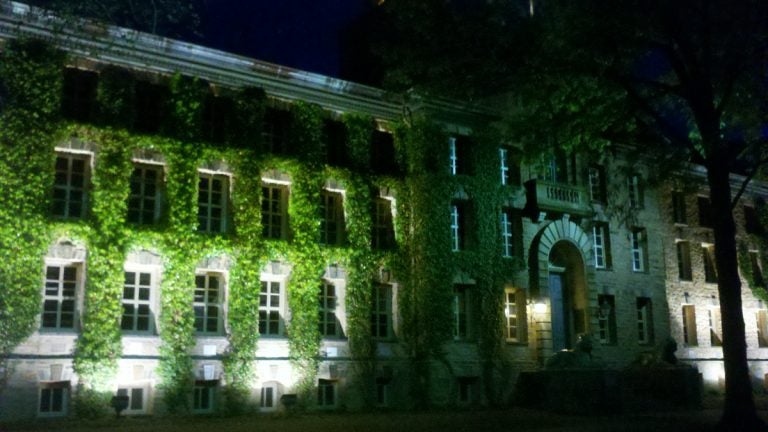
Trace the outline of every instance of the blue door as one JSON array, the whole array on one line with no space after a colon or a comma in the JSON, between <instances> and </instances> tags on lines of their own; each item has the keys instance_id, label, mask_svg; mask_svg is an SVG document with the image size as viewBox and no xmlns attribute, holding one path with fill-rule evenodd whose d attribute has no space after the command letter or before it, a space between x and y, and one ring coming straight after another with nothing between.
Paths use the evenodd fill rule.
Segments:
<instances>
[{"instance_id":1,"label":"blue door","mask_svg":"<svg viewBox=\"0 0 768 432\"><path fill-rule=\"evenodd\" d=\"M554 351L570 348L570 342L568 308L565 293L564 281L562 273L550 273L549 278L549 290L551 305L551 323L553 346Z\"/></svg>"}]
</instances>

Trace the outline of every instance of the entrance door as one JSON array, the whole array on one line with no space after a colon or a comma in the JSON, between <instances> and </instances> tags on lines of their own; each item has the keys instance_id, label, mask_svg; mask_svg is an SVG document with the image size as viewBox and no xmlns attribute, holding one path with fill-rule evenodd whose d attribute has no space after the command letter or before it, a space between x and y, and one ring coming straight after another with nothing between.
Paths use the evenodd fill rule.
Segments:
<instances>
[{"instance_id":1,"label":"entrance door","mask_svg":"<svg viewBox=\"0 0 768 432\"><path fill-rule=\"evenodd\" d=\"M564 283L564 278L562 273L549 272L549 290L551 305L551 322L553 345L554 351L570 348L570 318L568 315L569 308Z\"/></svg>"}]
</instances>

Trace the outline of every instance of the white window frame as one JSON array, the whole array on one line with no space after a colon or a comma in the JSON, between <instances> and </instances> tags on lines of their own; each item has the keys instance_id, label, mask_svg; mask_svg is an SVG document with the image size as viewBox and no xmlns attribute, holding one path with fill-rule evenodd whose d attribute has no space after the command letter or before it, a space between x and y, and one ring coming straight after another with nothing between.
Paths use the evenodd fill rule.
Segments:
<instances>
[{"instance_id":1,"label":"white window frame","mask_svg":"<svg viewBox=\"0 0 768 432\"><path fill-rule=\"evenodd\" d=\"M269 383L264 383L260 389L259 406L260 411L265 412L269 412L276 411L278 407L278 386L274 381ZM267 400L267 393L271 392L271 400ZM267 402L271 402L268 405Z\"/></svg>"},{"instance_id":2,"label":"white window frame","mask_svg":"<svg viewBox=\"0 0 768 432\"><path fill-rule=\"evenodd\" d=\"M262 236L267 239L271 239L278 240L287 238L287 227L289 184L287 183L273 181L262 179L262 196L261 194L262 206L261 214L262 222ZM273 223L275 219L279 219L279 224ZM275 200L274 196L275 191L279 195ZM265 200L269 202L265 204Z\"/></svg>"},{"instance_id":3,"label":"white window frame","mask_svg":"<svg viewBox=\"0 0 768 432\"><path fill-rule=\"evenodd\" d=\"M393 287L389 284L377 284L373 284L373 289L371 315L371 325L372 337L376 339L388 339L392 338L394 333L392 328L393 324L392 314L393 308Z\"/></svg>"},{"instance_id":4,"label":"white window frame","mask_svg":"<svg viewBox=\"0 0 768 432\"><path fill-rule=\"evenodd\" d=\"M198 231L209 233L223 233L227 231L228 212L230 193L232 182L231 174L198 169ZM202 188L203 179L207 180L208 188L205 192L206 200L202 203L199 198L204 192ZM215 190L213 185L216 180L222 184L219 190ZM214 209L219 209L220 213L219 217L213 217ZM219 219L219 225L218 229L213 229L214 221ZM214 196L218 192L220 196L218 200L214 200ZM199 216L204 208L204 216Z\"/></svg>"},{"instance_id":5,"label":"white window frame","mask_svg":"<svg viewBox=\"0 0 768 432\"><path fill-rule=\"evenodd\" d=\"M647 232L645 228L641 228L633 228L631 232L631 254L632 268L633 272L646 272L646 267L645 263L647 252Z\"/></svg>"},{"instance_id":6,"label":"white window frame","mask_svg":"<svg viewBox=\"0 0 768 432\"><path fill-rule=\"evenodd\" d=\"M58 382L48 381L50 382L40 382L38 388L37 417L62 417L68 415L68 407L71 389L67 382L62 381ZM53 410L54 404L54 398L56 394L56 390L61 390L61 397L60 410ZM47 396L49 399L49 407L52 408L44 412L42 409L44 394L46 390L50 392Z\"/></svg>"},{"instance_id":7,"label":"white window frame","mask_svg":"<svg viewBox=\"0 0 768 432\"><path fill-rule=\"evenodd\" d=\"M459 163L457 149L457 139L455 136L451 136L448 138L449 154L449 165L450 173L453 177L458 174L458 165Z\"/></svg>"},{"instance_id":8,"label":"white window frame","mask_svg":"<svg viewBox=\"0 0 768 432\"><path fill-rule=\"evenodd\" d=\"M138 178L138 192L134 194L133 187L131 189L128 204L128 213L127 220L131 223L139 225L152 225L158 222L160 218L160 214L162 202L162 190L164 183L164 178L165 174L163 165L148 163L134 160L130 181L132 186L135 178L134 174L138 171L140 171ZM156 175L154 186L155 190L154 194L147 194L145 190L149 184L146 175L148 171L153 171ZM131 204L134 200L138 200L138 208L133 210L137 211L137 221L130 221L130 215L132 210ZM145 220L145 217L149 212L146 207L151 207L151 216L150 220Z\"/></svg>"},{"instance_id":9,"label":"white window frame","mask_svg":"<svg viewBox=\"0 0 768 432\"><path fill-rule=\"evenodd\" d=\"M510 170L508 157L509 155L509 150L505 148L499 148L500 168L500 185L504 186L508 185L510 181Z\"/></svg>"},{"instance_id":10,"label":"white window frame","mask_svg":"<svg viewBox=\"0 0 768 432\"><path fill-rule=\"evenodd\" d=\"M343 333L341 327L341 323L338 314L340 311L340 287L330 281L322 280L318 297L319 301L319 328L321 336L325 338L336 338L341 337Z\"/></svg>"},{"instance_id":11,"label":"white window frame","mask_svg":"<svg viewBox=\"0 0 768 432\"><path fill-rule=\"evenodd\" d=\"M636 300L636 316L637 328L638 344L643 345L647 345L653 342L652 301L650 297L638 297ZM645 304L641 304L642 301Z\"/></svg>"},{"instance_id":12,"label":"white window frame","mask_svg":"<svg viewBox=\"0 0 768 432\"><path fill-rule=\"evenodd\" d=\"M121 393L128 397L128 404L123 413L130 415L138 415L147 413L149 391L148 386L141 386L126 384L128 385L119 385L116 394L121 396ZM134 401L134 391L141 391L141 407L135 408L132 406Z\"/></svg>"},{"instance_id":13,"label":"white window frame","mask_svg":"<svg viewBox=\"0 0 768 432\"><path fill-rule=\"evenodd\" d=\"M513 219L511 213L504 208L501 213L501 227L502 249L502 256L507 258L515 256Z\"/></svg>"},{"instance_id":14,"label":"white window frame","mask_svg":"<svg viewBox=\"0 0 768 432\"><path fill-rule=\"evenodd\" d=\"M223 334L226 315L225 307L226 303L226 292L227 282L226 273L219 270L197 269L195 276L195 283L193 301L193 307L195 323L194 331L196 335L205 335L218 336ZM216 331L208 330L208 324L211 318L211 312L214 308L218 311L216 317ZM209 298L213 290L210 285L210 280L215 277L218 281L217 293L214 301ZM197 312L198 308L202 308L203 329L199 330L196 323L198 319ZM205 283L203 287L198 287L198 278L204 278Z\"/></svg>"},{"instance_id":15,"label":"white window frame","mask_svg":"<svg viewBox=\"0 0 768 432\"><path fill-rule=\"evenodd\" d=\"M66 159L67 166L65 170L60 170L55 166L53 190L53 202L59 201L63 202L63 214L53 213L54 217L65 219L79 219L84 217L88 206L89 196L89 191L92 169L93 154L90 152L75 152L68 149L62 149L56 148L56 163L58 166L58 159L62 158ZM73 177L75 174L72 169L74 160L83 160L82 185L78 186L73 184ZM80 208L80 212L72 212L71 207L76 201L72 199L73 193L81 193ZM64 176L64 182L60 183L55 180L60 174ZM63 199L56 199L57 190L64 194Z\"/></svg>"},{"instance_id":16,"label":"white window frame","mask_svg":"<svg viewBox=\"0 0 768 432\"><path fill-rule=\"evenodd\" d=\"M39 330L45 332L68 331L75 331L79 329L80 321L80 313L82 305L82 292L84 284L84 264L80 261L52 259L46 259L44 267L42 298L42 304ZM75 268L74 292L70 295L65 295L64 283L66 282L64 278L64 269L68 267ZM45 326L46 303L50 301L57 301L56 318L56 326ZM65 301L71 301L73 305L72 316L72 326L62 327L61 323L63 314L62 307ZM48 285L51 284L51 288L53 288L54 279L48 279L48 267L55 267L59 268L59 274L55 281L56 285L56 294L49 293Z\"/></svg>"},{"instance_id":17,"label":"white window frame","mask_svg":"<svg viewBox=\"0 0 768 432\"><path fill-rule=\"evenodd\" d=\"M610 226L605 222L597 222L593 224L592 237L593 243L594 265L596 269L606 269L610 268L609 257L610 251L608 250L610 246Z\"/></svg>"},{"instance_id":18,"label":"white window frame","mask_svg":"<svg viewBox=\"0 0 768 432\"><path fill-rule=\"evenodd\" d=\"M597 312L598 322L598 339L602 345L608 345L616 343L616 325L615 296L610 294L600 294L598 297L598 308ZM608 304L609 308L606 315L603 306L604 302Z\"/></svg>"},{"instance_id":19,"label":"white window frame","mask_svg":"<svg viewBox=\"0 0 768 432\"><path fill-rule=\"evenodd\" d=\"M451 204L451 233L452 251L456 252L460 250L460 217L459 206L456 204Z\"/></svg>"},{"instance_id":20,"label":"white window frame","mask_svg":"<svg viewBox=\"0 0 768 432\"><path fill-rule=\"evenodd\" d=\"M526 331L526 311L525 294L524 290L518 288L508 287L504 291L504 306L505 328L505 337L507 342L512 343L521 343L525 341Z\"/></svg>"},{"instance_id":21,"label":"white window frame","mask_svg":"<svg viewBox=\"0 0 768 432\"><path fill-rule=\"evenodd\" d=\"M121 296L121 303L123 310L121 317L121 331L125 334L137 334L144 335L155 334L156 325L157 297L159 290L159 269L155 266L148 266L133 264L126 264L124 267L124 273L133 273L139 277L139 283L136 283L134 289L134 299L125 299L126 284L124 280L123 292ZM145 330L136 330L139 315L138 311L140 306L146 306L148 309L148 328ZM147 288L149 291L149 297L145 300L140 299L140 274L148 274L150 278L150 282ZM131 304L134 306L133 321L133 325L131 329L127 329L123 328L123 320L126 314L125 309L126 304Z\"/></svg>"},{"instance_id":22,"label":"white window frame","mask_svg":"<svg viewBox=\"0 0 768 432\"><path fill-rule=\"evenodd\" d=\"M639 209L644 208L643 197L640 181L640 176L636 174L632 174L627 178L629 204L631 208Z\"/></svg>"},{"instance_id":23,"label":"white window frame","mask_svg":"<svg viewBox=\"0 0 768 432\"><path fill-rule=\"evenodd\" d=\"M286 304L285 283L285 278L266 273L262 273L260 280L260 290L259 292L260 300L258 312L259 314L259 332L261 337L267 337L274 338L285 337L285 324L287 308ZM278 333L269 332L271 319L265 322L262 316L270 317L273 313L277 313L277 317ZM270 291L276 284L278 288L278 292L276 295ZM261 301L262 297L266 299L263 306ZM277 306L273 304L276 298L278 302ZM261 332L262 325L267 331ZM266 284L267 291L264 290Z\"/></svg>"}]
</instances>

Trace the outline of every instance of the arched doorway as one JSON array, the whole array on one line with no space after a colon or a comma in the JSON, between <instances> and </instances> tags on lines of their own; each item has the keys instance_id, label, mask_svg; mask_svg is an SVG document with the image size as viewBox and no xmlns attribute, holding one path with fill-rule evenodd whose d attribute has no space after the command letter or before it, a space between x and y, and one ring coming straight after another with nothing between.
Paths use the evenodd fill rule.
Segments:
<instances>
[{"instance_id":1,"label":"arched doorway","mask_svg":"<svg viewBox=\"0 0 768 432\"><path fill-rule=\"evenodd\" d=\"M571 241L561 240L554 244L550 251L548 266L549 274L548 283L551 311L551 322L553 350L556 351L575 347L577 336L588 332L588 314L587 289L584 262L579 250Z\"/></svg>"}]
</instances>

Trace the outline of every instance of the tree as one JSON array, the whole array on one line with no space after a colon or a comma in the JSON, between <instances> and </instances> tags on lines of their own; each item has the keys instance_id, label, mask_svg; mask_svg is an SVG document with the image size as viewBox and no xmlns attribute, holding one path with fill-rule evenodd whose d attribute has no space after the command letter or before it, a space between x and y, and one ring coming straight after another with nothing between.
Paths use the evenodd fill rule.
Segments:
<instances>
[{"instance_id":1,"label":"tree","mask_svg":"<svg viewBox=\"0 0 768 432\"><path fill-rule=\"evenodd\" d=\"M391 28L397 31L382 46L383 57L390 65L388 85L419 88L428 93L457 96L472 103L514 101L498 105L506 115L505 128L512 138L523 142L528 151L540 151L536 143L549 142L566 149L609 146L619 142L641 147L648 160L682 168L690 162L704 167L711 201L716 264L723 328L723 349L726 383L724 410L719 424L722 430L764 430L765 426L756 415L747 361L733 210L748 183L756 176L764 176L768 153L768 104L768 68L768 3L757 0L594 0L533 2L442 0L417 2L386 0ZM744 179L736 192L732 191L731 173L741 173Z\"/></svg>"}]
</instances>

